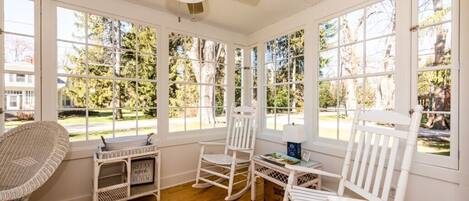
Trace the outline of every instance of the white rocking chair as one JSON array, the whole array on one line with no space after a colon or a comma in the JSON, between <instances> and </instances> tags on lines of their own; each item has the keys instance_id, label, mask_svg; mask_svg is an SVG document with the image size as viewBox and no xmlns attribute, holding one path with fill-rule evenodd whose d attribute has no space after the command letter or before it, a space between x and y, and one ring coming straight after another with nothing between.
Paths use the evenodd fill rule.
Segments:
<instances>
[{"instance_id":1,"label":"white rocking chair","mask_svg":"<svg viewBox=\"0 0 469 201\"><path fill-rule=\"evenodd\" d=\"M403 155L400 174L397 185L394 201L404 201L409 172L413 155L415 148L417 136L421 118L422 106L416 106L411 117L394 112L378 111L365 112L361 111L356 113L353 123L352 130L345 157L341 176L331 173L319 170L295 166L286 166L291 170L289 179L285 194L284 201L290 200L297 201L351 201L356 199L347 198L343 196L345 187L346 188L367 200L376 201L387 201L389 196L399 144L405 140L405 149ZM305 188L294 185L293 176L295 171L307 172L328 177L336 178L340 180L337 193L329 192ZM391 124L399 127L401 130L387 129L375 126L371 123ZM352 161L352 155L355 151L354 159ZM358 133L358 143L356 143L356 139ZM366 125L360 122L367 123Z\"/></svg>"},{"instance_id":2,"label":"white rocking chair","mask_svg":"<svg viewBox=\"0 0 469 201\"><path fill-rule=\"evenodd\" d=\"M256 131L255 128L255 108L249 107L238 107L232 109L228 126L226 141L225 143L205 142L199 142L201 146L199 162L197 171L196 182L193 186L195 188L207 188L214 185L228 190L225 200L233 200L237 199L245 193L250 188L250 162L253 156L254 151ZM205 148L209 146L224 146L224 153L218 154L211 154L205 153ZM245 183L245 187L233 194L233 186ZM239 158L242 154L247 155L245 159ZM228 179L228 182L223 182Z\"/></svg>"}]
</instances>

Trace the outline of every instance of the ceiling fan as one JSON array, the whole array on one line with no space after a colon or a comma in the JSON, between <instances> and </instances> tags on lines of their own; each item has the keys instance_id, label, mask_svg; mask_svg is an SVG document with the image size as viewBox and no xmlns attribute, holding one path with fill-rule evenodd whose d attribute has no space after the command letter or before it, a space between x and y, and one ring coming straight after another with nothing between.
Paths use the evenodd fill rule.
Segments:
<instances>
[{"instance_id":1,"label":"ceiling fan","mask_svg":"<svg viewBox=\"0 0 469 201\"><path fill-rule=\"evenodd\" d=\"M187 5L187 7L189 14L193 16L196 15L204 13L205 9L204 8L204 4L205 4L209 1L207 0L176 0L179 1L179 2ZM233 0L247 5L254 6L258 5L260 1L261 0Z\"/></svg>"}]
</instances>

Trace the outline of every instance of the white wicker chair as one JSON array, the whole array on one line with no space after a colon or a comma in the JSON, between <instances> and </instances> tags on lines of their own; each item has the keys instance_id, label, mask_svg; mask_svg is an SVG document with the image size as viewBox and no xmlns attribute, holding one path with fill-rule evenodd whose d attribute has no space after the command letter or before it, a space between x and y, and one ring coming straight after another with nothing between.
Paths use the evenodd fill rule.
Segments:
<instances>
[{"instance_id":1,"label":"white wicker chair","mask_svg":"<svg viewBox=\"0 0 469 201\"><path fill-rule=\"evenodd\" d=\"M55 122L35 122L19 126L11 130L0 136L0 200L28 200L30 194L44 184L53 174L64 158L69 148L68 132L61 126Z\"/></svg>"},{"instance_id":2,"label":"white wicker chair","mask_svg":"<svg viewBox=\"0 0 469 201\"><path fill-rule=\"evenodd\" d=\"M387 201L389 196L395 166L397 158L400 142L405 142L400 174L398 178L394 201L404 201L404 198L413 154L415 150L416 141L421 118L422 106L416 106L411 118L407 116L395 112L377 111L360 111L355 114L354 120L341 175L331 173L320 170L307 168L296 166L286 166L291 170L289 179L285 194L284 201L290 200L295 201L357 201L359 200L344 197L344 189L346 188L359 195L367 200L376 201ZM327 192L305 188L294 185L293 176L295 171L307 172L337 179L340 181L337 192ZM388 129L372 126L370 123L375 122L389 124L393 124L403 129L401 130ZM352 161L352 155L355 151L355 155ZM358 138L358 143L355 143Z\"/></svg>"}]
</instances>

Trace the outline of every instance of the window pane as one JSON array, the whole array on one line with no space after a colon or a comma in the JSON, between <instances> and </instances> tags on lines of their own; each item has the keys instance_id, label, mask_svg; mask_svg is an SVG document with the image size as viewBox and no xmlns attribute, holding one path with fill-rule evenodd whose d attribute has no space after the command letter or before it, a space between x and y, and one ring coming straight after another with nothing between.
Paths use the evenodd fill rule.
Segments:
<instances>
[{"instance_id":1,"label":"window pane","mask_svg":"<svg viewBox=\"0 0 469 201\"><path fill-rule=\"evenodd\" d=\"M226 85L226 80L225 73L226 69L224 64L217 64L215 75L215 83L218 84L222 85Z\"/></svg>"},{"instance_id":2,"label":"window pane","mask_svg":"<svg viewBox=\"0 0 469 201\"><path fill-rule=\"evenodd\" d=\"M57 7L57 39L76 42L85 42L85 29L86 17L84 13L63 8Z\"/></svg>"},{"instance_id":3,"label":"window pane","mask_svg":"<svg viewBox=\"0 0 469 201\"><path fill-rule=\"evenodd\" d=\"M185 122L184 115L185 117L185 112L183 108L170 108L169 111L169 132L175 132L184 131L185 129Z\"/></svg>"},{"instance_id":4,"label":"window pane","mask_svg":"<svg viewBox=\"0 0 469 201\"><path fill-rule=\"evenodd\" d=\"M34 35L34 17L35 11L34 7L35 1L25 0L5 0L3 9L4 13L4 25L5 31L10 32L29 35Z\"/></svg>"},{"instance_id":5,"label":"window pane","mask_svg":"<svg viewBox=\"0 0 469 201\"><path fill-rule=\"evenodd\" d=\"M275 87L271 86L267 87L266 88L266 106L269 107L275 107L275 100L274 95L275 97Z\"/></svg>"},{"instance_id":6,"label":"window pane","mask_svg":"<svg viewBox=\"0 0 469 201\"><path fill-rule=\"evenodd\" d=\"M217 107L225 107L227 106L225 102L226 91L226 87L216 86L215 89L215 103Z\"/></svg>"},{"instance_id":7,"label":"window pane","mask_svg":"<svg viewBox=\"0 0 469 201\"><path fill-rule=\"evenodd\" d=\"M194 130L199 130L201 127L201 119L199 115L200 113L200 108L186 108L186 129L187 131Z\"/></svg>"},{"instance_id":8,"label":"window pane","mask_svg":"<svg viewBox=\"0 0 469 201\"><path fill-rule=\"evenodd\" d=\"M119 43L120 48L128 50L137 51L137 46L141 45L137 45L137 41L136 38L138 33L139 27L139 26L133 23L124 21L117 21L119 28L119 33L118 33L120 44ZM146 44L141 44L144 45Z\"/></svg>"},{"instance_id":9,"label":"window pane","mask_svg":"<svg viewBox=\"0 0 469 201\"><path fill-rule=\"evenodd\" d=\"M242 77L241 73L242 69L238 68L236 68L235 71L235 87L241 87L242 85Z\"/></svg>"},{"instance_id":10,"label":"window pane","mask_svg":"<svg viewBox=\"0 0 469 201\"><path fill-rule=\"evenodd\" d=\"M339 140L345 141L349 141L352 127L353 121L354 116L355 112L351 110L340 110L339 113Z\"/></svg>"},{"instance_id":11,"label":"window pane","mask_svg":"<svg viewBox=\"0 0 469 201\"><path fill-rule=\"evenodd\" d=\"M201 108L201 115L202 123L201 128L203 129L214 128L215 124L215 108L209 107L203 107L205 108Z\"/></svg>"},{"instance_id":12,"label":"window pane","mask_svg":"<svg viewBox=\"0 0 469 201\"><path fill-rule=\"evenodd\" d=\"M451 36L451 23L444 23L446 24L437 25L426 28L419 31L418 36L419 41L418 42L419 68L428 67L448 65L452 63L451 46L452 39Z\"/></svg>"},{"instance_id":13,"label":"window pane","mask_svg":"<svg viewBox=\"0 0 469 201\"><path fill-rule=\"evenodd\" d=\"M362 100L361 102L367 109L380 110L393 110L395 102L395 82L393 76L381 76L379 77L374 77L366 78L365 89L360 96Z\"/></svg>"},{"instance_id":14,"label":"window pane","mask_svg":"<svg viewBox=\"0 0 469 201\"><path fill-rule=\"evenodd\" d=\"M448 156L450 155L450 137L451 133L450 128L450 114L428 113L424 113L422 116L421 124L419 132L418 141L418 152L428 153L441 155Z\"/></svg>"},{"instance_id":15,"label":"window pane","mask_svg":"<svg viewBox=\"0 0 469 201\"><path fill-rule=\"evenodd\" d=\"M139 30L137 39L138 47L139 52L146 54L149 54L156 55L157 51L157 36L156 29L146 26L141 26L140 31Z\"/></svg>"},{"instance_id":16,"label":"window pane","mask_svg":"<svg viewBox=\"0 0 469 201\"><path fill-rule=\"evenodd\" d=\"M275 60L279 60L288 58L289 48L289 41L287 36L281 36L275 40L276 45L273 47L275 47L274 52Z\"/></svg>"},{"instance_id":17,"label":"window pane","mask_svg":"<svg viewBox=\"0 0 469 201\"><path fill-rule=\"evenodd\" d=\"M128 136L136 136L137 134L137 113L138 112L133 109L115 109L114 112L115 116L114 127L114 133L115 137Z\"/></svg>"},{"instance_id":18,"label":"window pane","mask_svg":"<svg viewBox=\"0 0 469 201\"><path fill-rule=\"evenodd\" d=\"M320 53L319 62L319 77L322 78L328 78L337 77L338 75L338 49L334 49L323 52Z\"/></svg>"},{"instance_id":19,"label":"window pane","mask_svg":"<svg viewBox=\"0 0 469 201\"><path fill-rule=\"evenodd\" d=\"M349 76L354 75L363 74L364 68L363 43L358 43L358 44L347 46L342 47L340 50L340 59L341 73L340 71L341 76Z\"/></svg>"},{"instance_id":20,"label":"window pane","mask_svg":"<svg viewBox=\"0 0 469 201\"><path fill-rule=\"evenodd\" d=\"M336 47L338 44L338 20L339 19L335 18L333 19L325 22L321 24L320 25L319 29L320 39L320 50L324 50L332 47Z\"/></svg>"},{"instance_id":21,"label":"window pane","mask_svg":"<svg viewBox=\"0 0 469 201\"><path fill-rule=\"evenodd\" d=\"M266 108L266 128L269 129L275 130L275 109L273 108Z\"/></svg>"},{"instance_id":22,"label":"window pane","mask_svg":"<svg viewBox=\"0 0 469 201\"><path fill-rule=\"evenodd\" d=\"M319 112L319 120L318 124L319 130L319 136L325 138L333 139L337 139L338 127L338 123L337 116L338 114L336 109L335 108L332 108L328 109L320 109Z\"/></svg>"},{"instance_id":23,"label":"window pane","mask_svg":"<svg viewBox=\"0 0 469 201\"><path fill-rule=\"evenodd\" d=\"M283 108L277 108L276 111L276 130L283 131L283 126L289 124L289 109Z\"/></svg>"},{"instance_id":24,"label":"window pane","mask_svg":"<svg viewBox=\"0 0 469 201\"><path fill-rule=\"evenodd\" d=\"M337 81L320 81L319 84L319 106L322 110L330 108L335 110L337 106L337 101L338 101L337 97L337 93L338 87Z\"/></svg>"},{"instance_id":25,"label":"window pane","mask_svg":"<svg viewBox=\"0 0 469 201\"><path fill-rule=\"evenodd\" d=\"M297 31L289 35L290 54L293 56L300 55L302 55L304 52L304 30L299 30L301 31Z\"/></svg>"},{"instance_id":26,"label":"window pane","mask_svg":"<svg viewBox=\"0 0 469 201\"><path fill-rule=\"evenodd\" d=\"M157 107L157 82L141 81L139 82L138 83L138 92L137 90L138 96L138 107L141 108L152 108Z\"/></svg>"},{"instance_id":27,"label":"window pane","mask_svg":"<svg viewBox=\"0 0 469 201\"><path fill-rule=\"evenodd\" d=\"M185 69L184 71L185 73L185 81L187 82L196 83L200 83L200 75L201 63L197 61L191 60L185 60L183 64Z\"/></svg>"},{"instance_id":28,"label":"window pane","mask_svg":"<svg viewBox=\"0 0 469 201\"><path fill-rule=\"evenodd\" d=\"M303 108L304 106L304 85L302 84L293 84L291 85L290 86L290 103L289 107L294 108Z\"/></svg>"},{"instance_id":29,"label":"window pane","mask_svg":"<svg viewBox=\"0 0 469 201\"><path fill-rule=\"evenodd\" d=\"M118 51L116 56L120 57L119 58L119 62L115 62L119 64L114 66L114 74L117 78L118 77L137 78L137 55L135 52L129 51Z\"/></svg>"},{"instance_id":30,"label":"window pane","mask_svg":"<svg viewBox=\"0 0 469 201\"><path fill-rule=\"evenodd\" d=\"M437 1L431 0L419 0L418 3L418 17L420 26L424 26L450 20L452 15L451 8L452 4L451 0L441 0Z\"/></svg>"},{"instance_id":31,"label":"window pane","mask_svg":"<svg viewBox=\"0 0 469 201\"><path fill-rule=\"evenodd\" d=\"M276 64L275 77L276 77L275 82L278 83L283 83L288 82L288 70L289 60L287 59L283 60L280 60L276 61L275 66Z\"/></svg>"},{"instance_id":32,"label":"window pane","mask_svg":"<svg viewBox=\"0 0 469 201\"><path fill-rule=\"evenodd\" d=\"M113 83L111 80L99 79L90 79L87 81L88 97L88 108L112 108L113 87Z\"/></svg>"},{"instance_id":33,"label":"window pane","mask_svg":"<svg viewBox=\"0 0 469 201\"><path fill-rule=\"evenodd\" d=\"M113 101L114 99L114 107L119 108L130 108L134 109L139 106L137 105L139 96L137 94L137 85L135 81L117 80L116 82L115 80L114 96ZM90 93L90 101L92 97ZM105 96L101 94L101 97ZM139 98L144 98L143 96Z\"/></svg>"},{"instance_id":34,"label":"window pane","mask_svg":"<svg viewBox=\"0 0 469 201\"><path fill-rule=\"evenodd\" d=\"M242 104L242 89L240 88L236 88L235 91L235 105L237 106L241 106Z\"/></svg>"},{"instance_id":35,"label":"window pane","mask_svg":"<svg viewBox=\"0 0 469 201\"><path fill-rule=\"evenodd\" d=\"M58 42L57 45L57 60L58 67L57 72L61 74L86 74L86 49L84 45L62 42Z\"/></svg>"},{"instance_id":36,"label":"window pane","mask_svg":"<svg viewBox=\"0 0 469 201\"><path fill-rule=\"evenodd\" d=\"M422 105L425 111L451 111L451 75L450 70L440 70L436 71L429 71L420 73L418 77L418 104Z\"/></svg>"},{"instance_id":37,"label":"window pane","mask_svg":"<svg viewBox=\"0 0 469 201\"><path fill-rule=\"evenodd\" d=\"M270 64L266 64L265 69L266 73L265 77L266 81L266 84L270 85L274 83L275 79L275 72L274 74L275 68L275 64L273 63L268 63Z\"/></svg>"},{"instance_id":38,"label":"window pane","mask_svg":"<svg viewBox=\"0 0 469 201\"><path fill-rule=\"evenodd\" d=\"M291 64L289 65L290 67L290 77L289 75L290 82L299 82L303 81L304 77L304 57L302 56L298 57L293 58Z\"/></svg>"},{"instance_id":39,"label":"window pane","mask_svg":"<svg viewBox=\"0 0 469 201\"><path fill-rule=\"evenodd\" d=\"M363 40L364 36L364 9L361 9L356 11L348 13L340 17L340 44L346 44L355 42Z\"/></svg>"},{"instance_id":40,"label":"window pane","mask_svg":"<svg viewBox=\"0 0 469 201\"><path fill-rule=\"evenodd\" d=\"M169 87L169 103L170 107L181 107L185 106L184 93L184 85L180 84L171 84Z\"/></svg>"},{"instance_id":41,"label":"window pane","mask_svg":"<svg viewBox=\"0 0 469 201\"><path fill-rule=\"evenodd\" d=\"M90 75L99 76L111 76L113 73L113 69L116 64L116 60L117 52L114 48L110 48L98 46L88 46L88 55L87 53L88 59L88 67Z\"/></svg>"},{"instance_id":42,"label":"window pane","mask_svg":"<svg viewBox=\"0 0 469 201\"><path fill-rule=\"evenodd\" d=\"M19 36L10 34L5 34L5 53L5 70L20 70L24 71L33 72L34 70L34 38L30 37ZM13 69L15 68L22 68L20 69Z\"/></svg>"},{"instance_id":43,"label":"window pane","mask_svg":"<svg viewBox=\"0 0 469 201\"><path fill-rule=\"evenodd\" d=\"M155 80L156 80L157 74L157 58L155 55L143 54L139 54L138 59L138 72L139 72L138 76L140 79Z\"/></svg>"},{"instance_id":44,"label":"window pane","mask_svg":"<svg viewBox=\"0 0 469 201\"><path fill-rule=\"evenodd\" d=\"M57 80L58 108L86 108L86 95L87 87L86 80L82 78L72 77L58 77Z\"/></svg>"},{"instance_id":45,"label":"window pane","mask_svg":"<svg viewBox=\"0 0 469 201\"><path fill-rule=\"evenodd\" d=\"M145 109L140 109L138 112L138 135L147 135L151 133L157 134L157 109L143 108Z\"/></svg>"},{"instance_id":46,"label":"window pane","mask_svg":"<svg viewBox=\"0 0 469 201\"><path fill-rule=\"evenodd\" d=\"M118 35L117 30L119 29L118 22L112 19L105 17L94 15L89 15L88 18L88 42L92 44L98 45L109 46L116 46L119 40L118 39Z\"/></svg>"},{"instance_id":47,"label":"window pane","mask_svg":"<svg viewBox=\"0 0 469 201\"><path fill-rule=\"evenodd\" d=\"M200 90L199 85L186 85L185 88L184 101L185 99L185 105L189 107L199 107L200 95Z\"/></svg>"},{"instance_id":48,"label":"window pane","mask_svg":"<svg viewBox=\"0 0 469 201\"><path fill-rule=\"evenodd\" d=\"M273 40L271 41L270 41L266 43L265 58L265 64L268 64L273 62L274 52L275 45Z\"/></svg>"},{"instance_id":49,"label":"window pane","mask_svg":"<svg viewBox=\"0 0 469 201\"><path fill-rule=\"evenodd\" d=\"M366 69L366 73L372 73L387 72L394 71L395 67L395 39L394 35L389 37L381 38L380 39L372 40L366 42L366 65L367 63Z\"/></svg>"},{"instance_id":50,"label":"window pane","mask_svg":"<svg viewBox=\"0 0 469 201\"><path fill-rule=\"evenodd\" d=\"M72 110L59 111L58 114L58 123L64 127L69 133L69 139L71 142L76 141L81 141L86 140L86 126L87 128L86 119L86 110L82 110L78 109L75 110L71 109Z\"/></svg>"},{"instance_id":51,"label":"window pane","mask_svg":"<svg viewBox=\"0 0 469 201\"><path fill-rule=\"evenodd\" d=\"M222 127L226 127L227 123L226 124L227 120L226 113L226 108L221 107L217 107L216 109L215 107L215 127L219 128Z\"/></svg>"},{"instance_id":52,"label":"window pane","mask_svg":"<svg viewBox=\"0 0 469 201\"><path fill-rule=\"evenodd\" d=\"M292 108L290 112L290 124L303 124L304 126L304 108Z\"/></svg>"},{"instance_id":53,"label":"window pane","mask_svg":"<svg viewBox=\"0 0 469 201\"><path fill-rule=\"evenodd\" d=\"M349 79L340 81L339 91L338 92L339 104L339 108L343 110L348 110L355 109L360 105L358 104L363 104L365 100L361 98L364 96L363 92L363 87L364 87L362 78L358 78L356 79Z\"/></svg>"},{"instance_id":54,"label":"window pane","mask_svg":"<svg viewBox=\"0 0 469 201\"><path fill-rule=\"evenodd\" d=\"M200 89L201 105L203 107L214 107L215 105L214 100L215 102L214 92L214 88L216 88L212 85L200 85Z\"/></svg>"},{"instance_id":55,"label":"window pane","mask_svg":"<svg viewBox=\"0 0 469 201\"><path fill-rule=\"evenodd\" d=\"M374 4L370 6L366 9L367 14L366 23L366 38L372 38L393 33L395 30L395 1L393 0L385 0L378 3Z\"/></svg>"},{"instance_id":56,"label":"window pane","mask_svg":"<svg viewBox=\"0 0 469 201\"><path fill-rule=\"evenodd\" d=\"M101 135L102 136L106 138L112 138L113 136L113 120L114 116L113 111L112 109L106 110L108 109L104 110L89 110L88 113L88 139L91 140L95 140L100 139Z\"/></svg>"},{"instance_id":57,"label":"window pane","mask_svg":"<svg viewBox=\"0 0 469 201\"><path fill-rule=\"evenodd\" d=\"M179 81L180 82L185 80L185 66L181 63L186 61L175 58L170 58L169 63L169 79L171 82L175 82Z\"/></svg>"},{"instance_id":58,"label":"window pane","mask_svg":"<svg viewBox=\"0 0 469 201\"><path fill-rule=\"evenodd\" d=\"M289 86L287 85L277 85L275 89L275 94L273 98L274 100L275 107L289 107Z\"/></svg>"}]
</instances>

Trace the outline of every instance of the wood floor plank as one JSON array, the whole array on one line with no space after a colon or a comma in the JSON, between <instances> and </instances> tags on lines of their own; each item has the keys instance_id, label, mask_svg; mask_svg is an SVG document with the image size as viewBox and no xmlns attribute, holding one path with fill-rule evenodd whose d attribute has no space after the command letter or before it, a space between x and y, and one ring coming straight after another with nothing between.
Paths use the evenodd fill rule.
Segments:
<instances>
[{"instance_id":1,"label":"wood floor plank","mask_svg":"<svg viewBox=\"0 0 469 201\"><path fill-rule=\"evenodd\" d=\"M226 195L226 190L218 187L212 187L205 189L200 189L192 188L193 182L181 185L163 190L162 189L161 201L223 201ZM256 188L257 192L256 193L256 201L263 201L263 181L258 178ZM155 201L156 199L152 196L149 196L141 198L132 200L133 201ZM237 201L250 201L251 193L250 195L250 190ZM235 192L241 188L241 187L235 188Z\"/></svg>"}]
</instances>

